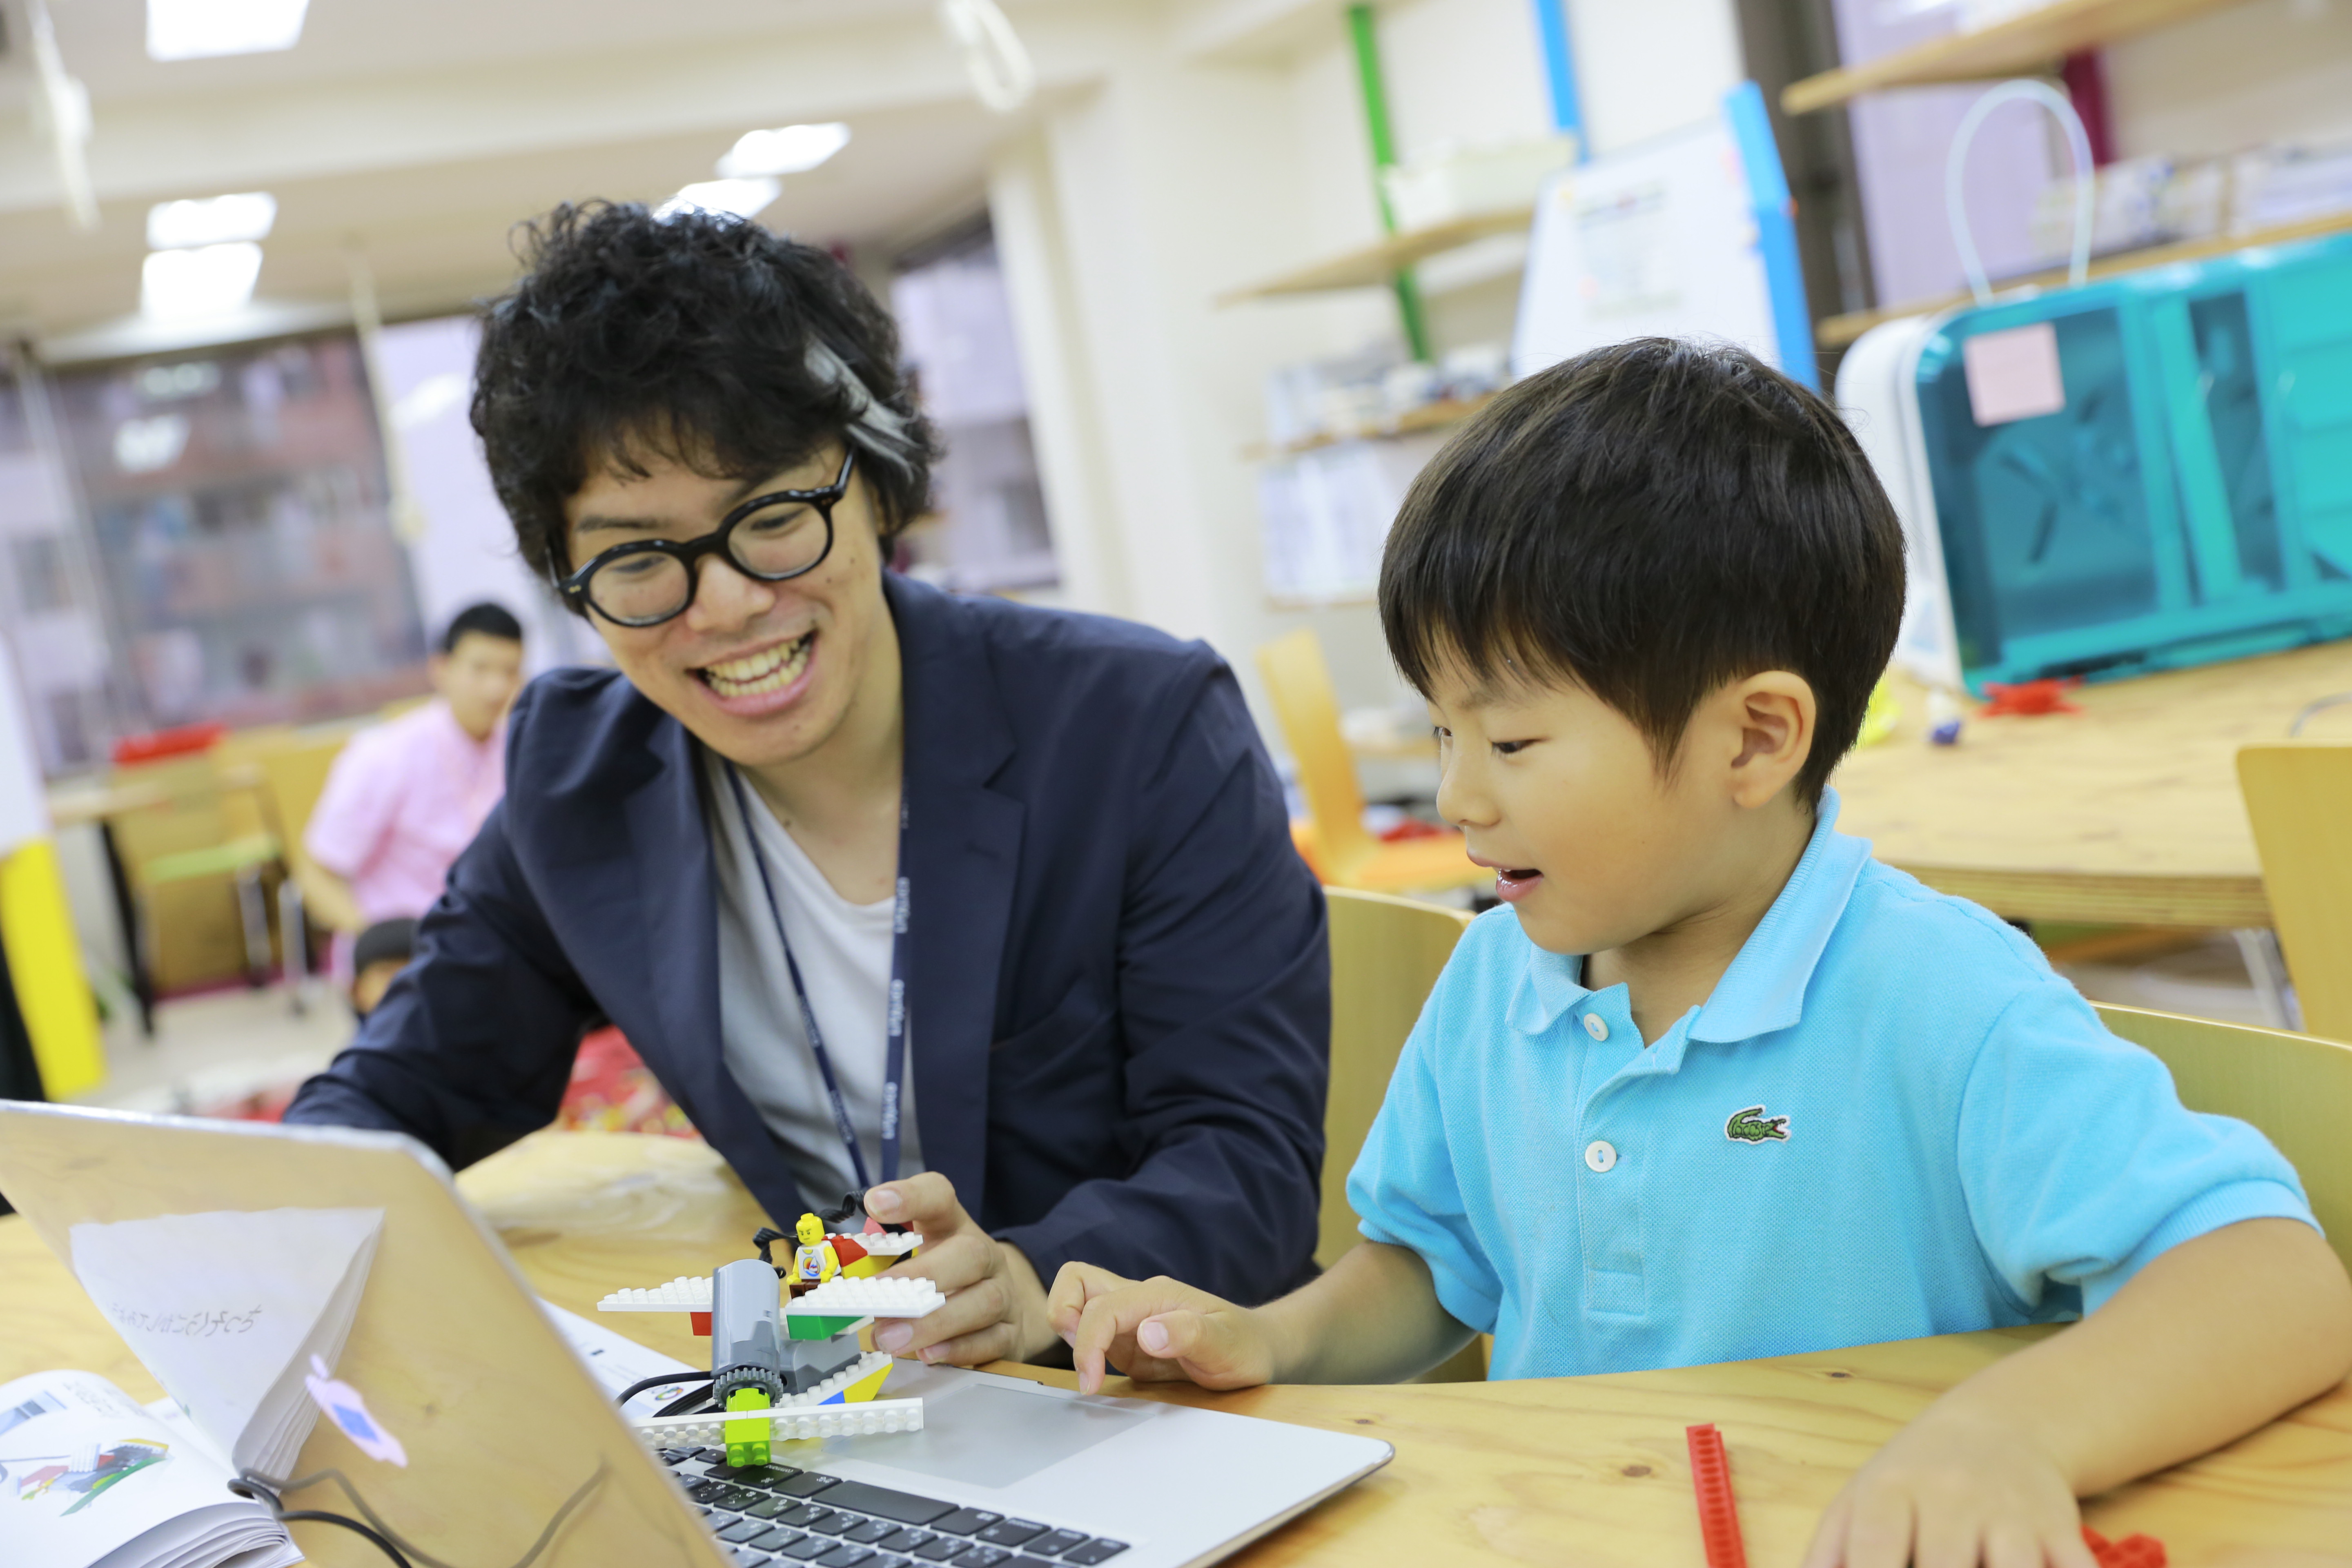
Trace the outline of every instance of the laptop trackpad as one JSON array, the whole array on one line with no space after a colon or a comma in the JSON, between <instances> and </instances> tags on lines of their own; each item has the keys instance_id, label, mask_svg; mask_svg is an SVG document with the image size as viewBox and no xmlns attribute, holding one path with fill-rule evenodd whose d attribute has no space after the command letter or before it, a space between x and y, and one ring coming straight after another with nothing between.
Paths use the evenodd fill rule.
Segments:
<instances>
[{"instance_id":1,"label":"laptop trackpad","mask_svg":"<svg viewBox=\"0 0 2352 1568\"><path fill-rule=\"evenodd\" d=\"M861 1437L838 1448L842 1456L909 1473L927 1475L995 1489L1009 1488L1063 1460L1108 1440L1173 1408L1134 1402L1071 1397L1058 1394L1030 1394L973 1379L940 1380L946 1387L923 1387L925 1426L919 1432ZM826 1442L830 1452L840 1440Z\"/></svg>"}]
</instances>

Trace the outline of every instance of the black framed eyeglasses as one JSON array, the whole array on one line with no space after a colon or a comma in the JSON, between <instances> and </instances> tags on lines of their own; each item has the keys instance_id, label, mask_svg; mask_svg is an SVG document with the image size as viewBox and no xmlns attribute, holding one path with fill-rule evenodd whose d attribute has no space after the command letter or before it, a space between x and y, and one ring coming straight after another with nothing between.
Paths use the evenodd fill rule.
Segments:
<instances>
[{"instance_id":1,"label":"black framed eyeglasses","mask_svg":"<svg viewBox=\"0 0 2352 1568\"><path fill-rule=\"evenodd\" d=\"M684 542L652 539L629 542L602 552L558 585L567 603L588 607L616 625L638 628L660 624L686 611L697 592L700 557L722 551L736 570L761 582L782 582L812 571L826 559L834 541L833 509L847 491L856 457L848 449L835 480L823 488L773 492L751 498L730 510L712 531Z\"/></svg>"}]
</instances>

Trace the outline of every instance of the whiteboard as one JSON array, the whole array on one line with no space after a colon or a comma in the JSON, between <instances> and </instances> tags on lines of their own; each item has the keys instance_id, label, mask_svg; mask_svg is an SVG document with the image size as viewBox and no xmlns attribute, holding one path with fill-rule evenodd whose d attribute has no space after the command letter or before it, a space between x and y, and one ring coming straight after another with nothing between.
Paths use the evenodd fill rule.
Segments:
<instances>
[{"instance_id":1,"label":"whiteboard","mask_svg":"<svg viewBox=\"0 0 2352 1568\"><path fill-rule=\"evenodd\" d=\"M1757 194L1728 114L1555 174L1538 197L1513 346L1513 369L1522 378L1591 348L1648 335L1727 339L1785 371L1758 218Z\"/></svg>"}]
</instances>

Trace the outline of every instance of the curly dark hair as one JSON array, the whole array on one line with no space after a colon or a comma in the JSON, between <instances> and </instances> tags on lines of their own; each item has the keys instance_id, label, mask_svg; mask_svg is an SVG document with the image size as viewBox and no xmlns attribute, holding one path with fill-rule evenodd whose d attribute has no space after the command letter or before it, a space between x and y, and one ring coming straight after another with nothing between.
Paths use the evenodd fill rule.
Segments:
<instances>
[{"instance_id":1,"label":"curly dark hair","mask_svg":"<svg viewBox=\"0 0 2352 1568\"><path fill-rule=\"evenodd\" d=\"M526 563L553 582L570 572L563 507L599 465L642 477L648 458L669 459L714 477L751 479L796 465L835 439L854 444L882 538L894 536L925 508L936 442L900 370L894 321L850 271L827 252L781 237L750 220L691 210L658 218L639 204L564 204L520 231L525 277L485 309L470 416Z\"/></svg>"}]
</instances>

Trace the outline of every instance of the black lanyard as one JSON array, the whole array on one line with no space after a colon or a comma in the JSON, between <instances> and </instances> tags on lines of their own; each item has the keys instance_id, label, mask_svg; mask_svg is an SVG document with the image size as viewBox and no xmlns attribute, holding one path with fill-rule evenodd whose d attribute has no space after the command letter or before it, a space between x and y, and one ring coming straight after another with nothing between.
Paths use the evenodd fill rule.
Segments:
<instances>
[{"instance_id":1,"label":"black lanyard","mask_svg":"<svg viewBox=\"0 0 2352 1568\"><path fill-rule=\"evenodd\" d=\"M900 1158L899 1110L904 1067L907 1016L905 981L909 952L909 879L907 874L907 809L902 793L898 852L890 977L886 1004L886 1074L882 1104L881 1160L883 1182L896 1180ZM788 938L772 880L738 770L730 763L727 774L782 949L810 1048L824 1080L838 1133L847 1151L858 1189L871 1185L858 1142Z\"/></svg>"}]
</instances>

